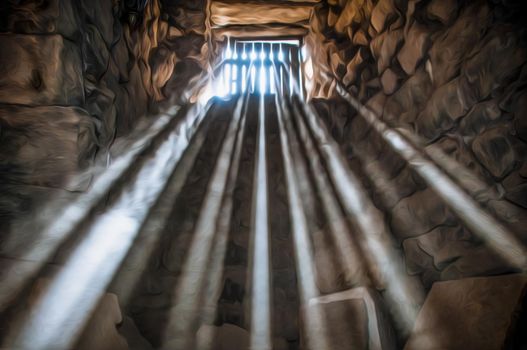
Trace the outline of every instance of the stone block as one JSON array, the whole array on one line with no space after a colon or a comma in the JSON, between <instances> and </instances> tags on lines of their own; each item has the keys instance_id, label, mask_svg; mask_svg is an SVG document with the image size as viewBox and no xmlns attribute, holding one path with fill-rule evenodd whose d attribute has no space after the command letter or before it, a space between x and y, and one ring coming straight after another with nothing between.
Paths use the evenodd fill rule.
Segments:
<instances>
[{"instance_id":1,"label":"stone block","mask_svg":"<svg viewBox=\"0 0 527 350\"><path fill-rule=\"evenodd\" d=\"M476 244L473 239L471 234L463 228L458 226L451 227L447 226L441 226L420 236L414 238L410 238L404 241L405 253L408 262L408 248L412 243L414 248L418 248L432 258L433 268L441 270L457 259L465 254L470 250L475 248ZM424 267L429 265L424 265L418 260L412 262L413 264Z\"/></svg>"},{"instance_id":2,"label":"stone block","mask_svg":"<svg viewBox=\"0 0 527 350\"><path fill-rule=\"evenodd\" d=\"M372 11L371 18L371 23L373 27L378 33L382 32L385 28L387 22L392 18L398 15L396 11L395 5L393 0L380 0L375 6Z\"/></svg>"},{"instance_id":3,"label":"stone block","mask_svg":"<svg viewBox=\"0 0 527 350\"><path fill-rule=\"evenodd\" d=\"M403 29L398 29L396 30L390 30L383 33L376 37L371 41L370 48L374 57L377 61L377 66L379 74L383 72L391 63L392 59L395 55L401 44L403 39Z\"/></svg>"},{"instance_id":4,"label":"stone block","mask_svg":"<svg viewBox=\"0 0 527 350\"><path fill-rule=\"evenodd\" d=\"M421 135L429 139L435 139L447 130L453 127L453 126L458 119L465 115L467 111L471 108L472 99L464 93L460 79L455 79L436 90L426 105L424 109L417 118L416 123L416 129Z\"/></svg>"},{"instance_id":5,"label":"stone block","mask_svg":"<svg viewBox=\"0 0 527 350\"><path fill-rule=\"evenodd\" d=\"M455 17L458 11L458 4L457 0L433 0L428 4L427 9L427 13L431 18L436 19L440 21L444 24L450 23Z\"/></svg>"},{"instance_id":6,"label":"stone block","mask_svg":"<svg viewBox=\"0 0 527 350\"><path fill-rule=\"evenodd\" d=\"M361 47L350 61L346 66L346 71L345 75L342 80L345 85L353 84L357 79L359 77L360 71L364 65L366 60L369 58L369 51L365 47Z\"/></svg>"},{"instance_id":7,"label":"stone block","mask_svg":"<svg viewBox=\"0 0 527 350\"><path fill-rule=\"evenodd\" d=\"M107 70L108 68L110 53L98 29L94 25L88 24L83 32L82 50L83 58L83 67L85 78L93 82L97 82Z\"/></svg>"},{"instance_id":8,"label":"stone block","mask_svg":"<svg viewBox=\"0 0 527 350\"><path fill-rule=\"evenodd\" d=\"M49 105L56 104L81 106L84 101L83 91L82 64L79 48L59 35L20 35L0 34L0 41L0 86L0 103L5 103L31 105Z\"/></svg>"},{"instance_id":9,"label":"stone block","mask_svg":"<svg viewBox=\"0 0 527 350\"><path fill-rule=\"evenodd\" d=\"M503 115L495 99L476 104L461 121L460 126L460 131L463 136L476 136L494 124Z\"/></svg>"},{"instance_id":10,"label":"stone block","mask_svg":"<svg viewBox=\"0 0 527 350\"><path fill-rule=\"evenodd\" d=\"M362 7L360 2L348 1L343 9L335 23L335 31L338 33L344 33L346 28L350 26L353 22L357 23L361 23L365 20L363 12L361 8Z\"/></svg>"},{"instance_id":11,"label":"stone block","mask_svg":"<svg viewBox=\"0 0 527 350\"><path fill-rule=\"evenodd\" d=\"M352 42L354 45L363 46L368 46L369 44L369 39L367 33L366 33L362 30L358 30L353 36Z\"/></svg>"},{"instance_id":12,"label":"stone block","mask_svg":"<svg viewBox=\"0 0 527 350\"><path fill-rule=\"evenodd\" d=\"M34 1L28 2L19 2L20 4L13 4L8 21L8 27L10 32L22 34L60 34L70 39L75 39L78 33L81 29L81 19L75 5L76 1L68 0L49 0L45 2Z\"/></svg>"},{"instance_id":13,"label":"stone block","mask_svg":"<svg viewBox=\"0 0 527 350\"><path fill-rule=\"evenodd\" d=\"M432 92L432 83L429 76L424 69L418 69L418 71L405 82L402 85L395 93L387 98L383 115L384 120L391 124L391 125L398 126L405 123L412 123L428 101L429 97Z\"/></svg>"},{"instance_id":14,"label":"stone block","mask_svg":"<svg viewBox=\"0 0 527 350\"><path fill-rule=\"evenodd\" d=\"M460 16L455 23L435 40L430 50L430 59L434 74L434 81L436 86L440 86L451 80L459 71L461 63L470 53L474 47L482 38L491 20L491 14L488 7L479 3L474 3L463 10ZM445 1L434 1L441 4Z\"/></svg>"},{"instance_id":15,"label":"stone block","mask_svg":"<svg viewBox=\"0 0 527 350\"><path fill-rule=\"evenodd\" d=\"M346 349L364 349L387 350L396 348L395 334L391 326L387 312L384 308L379 293L371 288L359 287L340 292L326 295L310 300L308 305L304 306L307 316L312 312L320 312L325 319L331 348L335 350Z\"/></svg>"},{"instance_id":16,"label":"stone block","mask_svg":"<svg viewBox=\"0 0 527 350\"><path fill-rule=\"evenodd\" d=\"M64 186L66 181L93 153L96 143L92 118L85 111L78 108L49 106L31 107L0 105L0 123L2 130L0 137L1 143L4 147L0 150L1 167L6 170L1 174L4 181L15 182L40 186L59 187Z\"/></svg>"},{"instance_id":17,"label":"stone block","mask_svg":"<svg viewBox=\"0 0 527 350\"><path fill-rule=\"evenodd\" d=\"M507 175L515 166L519 159L513 145L512 139L509 134L509 128L505 126L497 126L486 131L476 137L472 144L472 149L477 158L488 171L496 178L501 178Z\"/></svg>"},{"instance_id":18,"label":"stone block","mask_svg":"<svg viewBox=\"0 0 527 350\"><path fill-rule=\"evenodd\" d=\"M373 199L375 203L382 203L382 206L386 208L392 208L403 198L410 196L418 190L422 189L420 185L416 181L411 171L407 166L393 179L388 179L387 176L380 176L378 172L372 172L370 175L375 183L375 190L373 194ZM368 168L373 170L373 164L368 164ZM377 171L383 171L382 169Z\"/></svg>"},{"instance_id":19,"label":"stone block","mask_svg":"<svg viewBox=\"0 0 527 350\"><path fill-rule=\"evenodd\" d=\"M78 11L86 18L83 18L83 22L92 23L100 32L108 48L112 46L114 39L114 29L115 19L113 9L113 2L105 0L78 0Z\"/></svg>"},{"instance_id":20,"label":"stone block","mask_svg":"<svg viewBox=\"0 0 527 350\"><path fill-rule=\"evenodd\" d=\"M230 324L225 324L218 326L202 325L197 332L196 337L197 342L196 349L203 349L228 350L235 349L246 350L250 349L250 334L246 329ZM273 349L282 350L288 349L288 344L284 339L275 337L272 341L273 345Z\"/></svg>"},{"instance_id":21,"label":"stone block","mask_svg":"<svg viewBox=\"0 0 527 350\"><path fill-rule=\"evenodd\" d=\"M407 239L403 241L403 247L405 259L406 271L409 275L418 275L430 270L435 270L433 262L433 257L431 256L420 247L418 241L415 239Z\"/></svg>"},{"instance_id":22,"label":"stone block","mask_svg":"<svg viewBox=\"0 0 527 350\"><path fill-rule=\"evenodd\" d=\"M417 66L423 58L430 46L431 42L430 38L431 34L431 30L425 26L414 22L409 29L405 36L405 42L401 49L397 55L397 58L404 71L409 75L414 74Z\"/></svg>"},{"instance_id":23,"label":"stone block","mask_svg":"<svg viewBox=\"0 0 527 350\"><path fill-rule=\"evenodd\" d=\"M383 91L386 95L390 95L395 92L399 85L402 78L395 73L392 69L388 68L389 69L386 69L382 75L381 80L381 86L382 84Z\"/></svg>"},{"instance_id":24,"label":"stone block","mask_svg":"<svg viewBox=\"0 0 527 350\"><path fill-rule=\"evenodd\" d=\"M473 349L484 350L491 350L504 348L508 334L515 325L516 313L520 308L527 284L527 276L518 274L492 277L469 278L455 281L441 282L435 282L418 316L413 331L404 348L405 350L438 349L461 350Z\"/></svg>"},{"instance_id":25,"label":"stone block","mask_svg":"<svg viewBox=\"0 0 527 350\"><path fill-rule=\"evenodd\" d=\"M527 141L527 91L523 91L517 95L512 104L512 110L514 113L514 119L513 123L516 133L521 140Z\"/></svg>"},{"instance_id":26,"label":"stone block","mask_svg":"<svg viewBox=\"0 0 527 350\"><path fill-rule=\"evenodd\" d=\"M508 264L505 259L497 255L492 248L481 244L465 251L461 256L446 267L441 272L440 280L450 280L470 277L494 275L508 273L516 270Z\"/></svg>"},{"instance_id":27,"label":"stone block","mask_svg":"<svg viewBox=\"0 0 527 350\"><path fill-rule=\"evenodd\" d=\"M469 89L472 90L475 97L478 101L485 99L496 89L504 84L510 83L516 78L520 72L521 67L527 60L527 50L520 42L520 37L517 32L506 26L502 27L498 26L486 35L486 40L482 41L481 46L475 48L475 53L470 59L466 61L462 68L463 74L467 81Z\"/></svg>"},{"instance_id":28,"label":"stone block","mask_svg":"<svg viewBox=\"0 0 527 350\"><path fill-rule=\"evenodd\" d=\"M433 144L426 147L434 153L436 147L448 158L446 162L456 165L455 176L456 180L467 190L474 195L480 196L491 195L491 190L488 184L483 180L488 180L488 175L486 171L470 150L470 146L465 143L462 137L450 135L443 137Z\"/></svg>"},{"instance_id":29,"label":"stone block","mask_svg":"<svg viewBox=\"0 0 527 350\"><path fill-rule=\"evenodd\" d=\"M418 192L409 197L403 199L395 206L392 212L392 218L390 223L393 231L398 238L405 238L418 236L439 225L452 225L456 219L440 198L430 189Z\"/></svg>"}]
</instances>

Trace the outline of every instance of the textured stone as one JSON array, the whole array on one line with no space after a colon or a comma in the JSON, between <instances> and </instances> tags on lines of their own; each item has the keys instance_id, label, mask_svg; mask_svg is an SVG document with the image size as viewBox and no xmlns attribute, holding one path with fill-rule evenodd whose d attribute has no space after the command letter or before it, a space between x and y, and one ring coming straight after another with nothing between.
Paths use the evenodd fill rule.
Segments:
<instances>
[{"instance_id":1,"label":"textured stone","mask_svg":"<svg viewBox=\"0 0 527 350\"><path fill-rule=\"evenodd\" d=\"M383 115L384 120L392 124L393 125L400 126L405 123L412 123L429 99L429 97L432 92L432 83L429 76L424 69L418 69L418 71L412 76L392 95L387 97Z\"/></svg>"},{"instance_id":2,"label":"textured stone","mask_svg":"<svg viewBox=\"0 0 527 350\"><path fill-rule=\"evenodd\" d=\"M83 66L85 75L86 78L94 82L97 82L107 70L110 56L110 53L99 31L95 26L88 24L83 33L84 39L82 42Z\"/></svg>"},{"instance_id":3,"label":"textured stone","mask_svg":"<svg viewBox=\"0 0 527 350\"><path fill-rule=\"evenodd\" d=\"M367 46L369 45L369 41L367 35L364 31L360 30L358 31L357 31L353 37L352 43L355 45L366 46Z\"/></svg>"},{"instance_id":4,"label":"textured stone","mask_svg":"<svg viewBox=\"0 0 527 350\"><path fill-rule=\"evenodd\" d=\"M66 107L38 107L0 106L0 123L2 131L0 138L2 146L1 151L2 183L13 182L42 186L60 187L64 185L69 176L76 172L81 164L86 164L87 157L93 154L95 144L93 123L89 115L81 109Z\"/></svg>"},{"instance_id":5,"label":"textured stone","mask_svg":"<svg viewBox=\"0 0 527 350\"><path fill-rule=\"evenodd\" d=\"M470 250L475 248L476 244L473 242L472 235L462 227L455 227L441 226L423 235L405 240L405 242L412 241L416 243L418 247L433 259L434 268L441 270L465 254Z\"/></svg>"},{"instance_id":6,"label":"textured stone","mask_svg":"<svg viewBox=\"0 0 527 350\"><path fill-rule=\"evenodd\" d=\"M52 104L67 105L83 105L83 86L80 51L76 46L59 35L16 35L0 34L0 41L0 86L0 102L7 103L33 105L48 105Z\"/></svg>"},{"instance_id":7,"label":"textured stone","mask_svg":"<svg viewBox=\"0 0 527 350\"><path fill-rule=\"evenodd\" d=\"M405 36L405 42L398 54L397 53L397 58L404 71L409 75L414 74L417 66L423 58L431 43L430 38L430 29L424 26L414 22Z\"/></svg>"},{"instance_id":8,"label":"textured stone","mask_svg":"<svg viewBox=\"0 0 527 350\"><path fill-rule=\"evenodd\" d=\"M105 82L101 81L100 84L96 85L86 80L86 101L85 108L97 121L96 125L97 129L98 139L101 146L107 146L112 141L115 136L116 126L116 108L115 104L116 100L114 91L120 91L117 89L108 87Z\"/></svg>"},{"instance_id":9,"label":"textured stone","mask_svg":"<svg viewBox=\"0 0 527 350\"><path fill-rule=\"evenodd\" d=\"M448 280L479 276L492 275L496 275L510 272L516 270L501 257L494 252L492 248L481 245L468 250L462 255L444 269L441 273L441 280Z\"/></svg>"},{"instance_id":10,"label":"textured stone","mask_svg":"<svg viewBox=\"0 0 527 350\"><path fill-rule=\"evenodd\" d=\"M428 4L427 9L428 14L431 18L440 20L443 24L447 24L453 20L458 10L457 0L433 0Z\"/></svg>"},{"instance_id":11,"label":"textured stone","mask_svg":"<svg viewBox=\"0 0 527 350\"><path fill-rule=\"evenodd\" d=\"M366 20L364 12L361 8L363 4L361 2L353 1L347 1L344 8L340 14L335 24L335 31L339 33L344 33L345 29L350 26L353 22L358 23L362 23Z\"/></svg>"},{"instance_id":12,"label":"textured stone","mask_svg":"<svg viewBox=\"0 0 527 350\"><path fill-rule=\"evenodd\" d=\"M42 34L46 33L53 34L60 34L70 39L74 39L76 35L81 28L80 24L80 20L75 7L75 1L69 0L50 0L43 3L34 1L32 2L22 2L12 6L8 21L9 32L25 34Z\"/></svg>"},{"instance_id":13,"label":"textured stone","mask_svg":"<svg viewBox=\"0 0 527 350\"><path fill-rule=\"evenodd\" d=\"M422 189L415 179L411 171L407 166L394 178L390 180L383 176L379 176L379 173L370 173L370 176L375 184L375 190L373 194L373 199L375 203L382 203L384 208L393 208L401 199L409 196L418 190ZM373 168L370 164L369 169Z\"/></svg>"},{"instance_id":14,"label":"textured stone","mask_svg":"<svg viewBox=\"0 0 527 350\"><path fill-rule=\"evenodd\" d=\"M308 312L317 310L326 316L326 321L332 326L327 329L329 333L328 339L330 348L336 350L353 348L356 349L371 349L388 350L395 349L395 334L388 320L388 315L382 304L380 296L377 291L368 288L361 287L326 295L310 300L306 307Z\"/></svg>"},{"instance_id":15,"label":"textured stone","mask_svg":"<svg viewBox=\"0 0 527 350\"><path fill-rule=\"evenodd\" d=\"M457 166L456 172L460 175L463 174L463 178L458 179L465 189L469 190L473 195L477 194L482 195L484 191L490 190L488 185L484 185L483 189L479 183L480 183L482 179L487 179L488 177L487 173L484 168L478 161L470 149L469 145L466 144L461 137L453 135L447 135L438 140L437 142L429 146L431 148L437 147L452 161L454 161Z\"/></svg>"},{"instance_id":16,"label":"textured stone","mask_svg":"<svg viewBox=\"0 0 527 350\"><path fill-rule=\"evenodd\" d=\"M480 46L476 48L477 53L468 60L463 66L463 73L467 80L469 86L477 100L482 100L488 97L498 86L509 83L517 77L521 67L527 60L527 49L520 44L520 38L517 33L510 28L505 27L497 27L490 32Z\"/></svg>"},{"instance_id":17,"label":"textured stone","mask_svg":"<svg viewBox=\"0 0 527 350\"><path fill-rule=\"evenodd\" d=\"M383 72L381 79L381 83L383 88L383 92L387 95L389 95L396 91L399 85L399 83L401 79L394 71L388 68L388 69Z\"/></svg>"},{"instance_id":18,"label":"textured stone","mask_svg":"<svg viewBox=\"0 0 527 350\"><path fill-rule=\"evenodd\" d=\"M514 149L511 138L508 134L509 132L507 127L498 126L490 129L479 135L475 138L472 147L474 153L478 159L489 172L496 178L501 178L508 174L514 167L518 161L516 152Z\"/></svg>"},{"instance_id":19,"label":"textured stone","mask_svg":"<svg viewBox=\"0 0 527 350\"><path fill-rule=\"evenodd\" d=\"M118 327L118 331L126 340L128 346L127 349L132 350L153 350L152 345L145 339L137 328L134 322L130 317L124 316L123 321Z\"/></svg>"},{"instance_id":20,"label":"textured stone","mask_svg":"<svg viewBox=\"0 0 527 350\"><path fill-rule=\"evenodd\" d=\"M435 40L430 50L430 59L434 74L434 81L436 86L440 86L452 79L459 71L463 59L467 57L476 44L481 40L491 19L491 14L488 7L477 2L463 9L460 16L452 26ZM438 3L443 3L443 1L434 1Z\"/></svg>"},{"instance_id":21,"label":"textured stone","mask_svg":"<svg viewBox=\"0 0 527 350\"><path fill-rule=\"evenodd\" d=\"M448 225L455 222L455 218L438 196L430 189L418 192L409 197L403 199L394 207L392 213L391 226L394 233L400 238L414 237L426 232L439 225Z\"/></svg>"},{"instance_id":22,"label":"textured stone","mask_svg":"<svg viewBox=\"0 0 527 350\"><path fill-rule=\"evenodd\" d=\"M493 125L502 115L497 103L495 100L490 100L475 105L463 119L460 124L460 131L463 136L473 136L477 135L488 128L488 127Z\"/></svg>"},{"instance_id":23,"label":"textured stone","mask_svg":"<svg viewBox=\"0 0 527 350\"><path fill-rule=\"evenodd\" d=\"M379 92L371 98L366 102L366 106L370 108L378 117L381 117L383 113L384 107L386 100L386 95L385 95L381 92Z\"/></svg>"},{"instance_id":24,"label":"textured stone","mask_svg":"<svg viewBox=\"0 0 527 350\"><path fill-rule=\"evenodd\" d=\"M354 83L358 77L361 69L364 65L366 59L367 60L369 56L369 51L365 47L361 47L353 58L346 66L346 73L343 79L343 84L348 85Z\"/></svg>"},{"instance_id":25,"label":"textured stone","mask_svg":"<svg viewBox=\"0 0 527 350\"><path fill-rule=\"evenodd\" d=\"M120 325L123 319L116 294L106 293L102 297L88 324L85 328L76 346L77 349L82 350L98 349L105 350L126 350L130 349L129 345L124 337L118 331L118 325Z\"/></svg>"},{"instance_id":26,"label":"textured stone","mask_svg":"<svg viewBox=\"0 0 527 350\"><path fill-rule=\"evenodd\" d=\"M380 0L373 9L371 16L371 22L374 29L378 32L382 32L385 28L386 23L392 18L397 15L395 7L393 0Z\"/></svg>"},{"instance_id":27,"label":"textured stone","mask_svg":"<svg viewBox=\"0 0 527 350\"><path fill-rule=\"evenodd\" d=\"M506 275L508 276L474 278L445 282L438 282L434 284L417 318L413 331L404 348L405 350L438 349L461 350L472 349L491 350L503 348L508 334L512 329L516 320L514 316L520 305L527 282L525 275Z\"/></svg>"},{"instance_id":28,"label":"textured stone","mask_svg":"<svg viewBox=\"0 0 527 350\"><path fill-rule=\"evenodd\" d=\"M200 327L196 335L198 341L196 348L200 349L205 348L213 348L216 350L228 350L235 349L246 350L250 349L250 333L246 330L240 327L230 324L224 324L218 327L205 325ZM273 349L282 350L286 350L288 347L286 341L281 338L273 338Z\"/></svg>"},{"instance_id":29,"label":"textured stone","mask_svg":"<svg viewBox=\"0 0 527 350\"><path fill-rule=\"evenodd\" d=\"M450 82L436 90L426 105L424 109L419 115L416 121L416 129L421 135L429 139L434 139L440 135L445 131L452 128L457 119L465 115L472 103L471 99L464 94L460 85L459 78Z\"/></svg>"},{"instance_id":30,"label":"textured stone","mask_svg":"<svg viewBox=\"0 0 527 350\"><path fill-rule=\"evenodd\" d=\"M527 209L527 179L524 178L523 181L525 182L507 191L505 197L512 202L522 207Z\"/></svg>"},{"instance_id":31,"label":"textured stone","mask_svg":"<svg viewBox=\"0 0 527 350\"><path fill-rule=\"evenodd\" d=\"M406 270L409 275L417 275L429 270L434 270L433 257L422 249L419 245L418 239L407 239L403 241L403 247L405 260Z\"/></svg>"},{"instance_id":32,"label":"textured stone","mask_svg":"<svg viewBox=\"0 0 527 350\"><path fill-rule=\"evenodd\" d=\"M382 73L391 63L392 59L395 55L401 44L403 40L403 29L399 29L397 30L390 30L383 33L376 37L371 41L370 48L374 57L377 61L377 68L379 73Z\"/></svg>"},{"instance_id":33,"label":"textured stone","mask_svg":"<svg viewBox=\"0 0 527 350\"><path fill-rule=\"evenodd\" d=\"M109 47L113 44L114 38L114 26L115 20L112 5L112 1L100 0L78 0L78 5L81 13L84 14L83 22L92 23L100 32L107 46Z\"/></svg>"},{"instance_id":34,"label":"textured stone","mask_svg":"<svg viewBox=\"0 0 527 350\"><path fill-rule=\"evenodd\" d=\"M516 133L521 140L527 141L527 91L522 91L516 98L512 104L512 109L514 112L514 126Z\"/></svg>"}]
</instances>

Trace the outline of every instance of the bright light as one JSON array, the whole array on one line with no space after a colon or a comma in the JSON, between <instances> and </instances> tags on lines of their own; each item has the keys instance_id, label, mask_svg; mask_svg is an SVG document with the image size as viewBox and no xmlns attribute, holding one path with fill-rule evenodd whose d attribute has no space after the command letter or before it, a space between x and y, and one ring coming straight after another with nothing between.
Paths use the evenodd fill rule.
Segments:
<instances>
[{"instance_id":1,"label":"bright light","mask_svg":"<svg viewBox=\"0 0 527 350\"><path fill-rule=\"evenodd\" d=\"M282 49L282 45L280 45L280 47L278 55L278 59L279 61L283 61L284 59L283 51Z\"/></svg>"},{"instance_id":2,"label":"bright light","mask_svg":"<svg viewBox=\"0 0 527 350\"><path fill-rule=\"evenodd\" d=\"M246 60L247 58L246 48L244 44L243 47L242 57L241 55L242 60Z\"/></svg>"},{"instance_id":3,"label":"bright light","mask_svg":"<svg viewBox=\"0 0 527 350\"><path fill-rule=\"evenodd\" d=\"M230 47L228 47L225 53L225 58L227 59L231 59L232 57L232 49L231 51Z\"/></svg>"},{"instance_id":4,"label":"bright light","mask_svg":"<svg viewBox=\"0 0 527 350\"><path fill-rule=\"evenodd\" d=\"M255 87L256 73L256 69L254 65L252 65L251 70L250 78L251 88L250 92L255 92Z\"/></svg>"},{"instance_id":5,"label":"bright light","mask_svg":"<svg viewBox=\"0 0 527 350\"><path fill-rule=\"evenodd\" d=\"M262 65L260 69L259 80L260 85L259 87L259 91L261 94L265 94L267 89L266 88L266 68Z\"/></svg>"},{"instance_id":6,"label":"bright light","mask_svg":"<svg viewBox=\"0 0 527 350\"><path fill-rule=\"evenodd\" d=\"M242 66L242 75L241 80L242 78L241 85L241 91L243 94L246 90L246 88L247 80L246 82L247 74L247 68L244 64L244 66Z\"/></svg>"},{"instance_id":7,"label":"bright light","mask_svg":"<svg viewBox=\"0 0 527 350\"><path fill-rule=\"evenodd\" d=\"M306 61L308 57L307 48L305 44L303 47L302 45L301 51L301 55L302 61Z\"/></svg>"},{"instance_id":8,"label":"bright light","mask_svg":"<svg viewBox=\"0 0 527 350\"><path fill-rule=\"evenodd\" d=\"M266 56L266 55L263 45L260 52L260 60L263 60L261 61L265 60Z\"/></svg>"},{"instance_id":9,"label":"bright light","mask_svg":"<svg viewBox=\"0 0 527 350\"><path fill-rule=\"evenodd\" d=\"M228 97L227 96L246 92L258 94L275 94L281 91L284 82L288 86L293 86L290 76L283 68L276 69L275 65L279 62L284 62L290 64L291 60L301 59L300 55L296 58L291 57L286 61L284 56L289 54L293 47L301 48L299 40L282 40L278 41L268 40L245 41L241 40L234 40L232 43L229 38L222 54L224 61L222 69L221 69L218 82L212 81L212 96Z\"/></svg>"}]
</instances>

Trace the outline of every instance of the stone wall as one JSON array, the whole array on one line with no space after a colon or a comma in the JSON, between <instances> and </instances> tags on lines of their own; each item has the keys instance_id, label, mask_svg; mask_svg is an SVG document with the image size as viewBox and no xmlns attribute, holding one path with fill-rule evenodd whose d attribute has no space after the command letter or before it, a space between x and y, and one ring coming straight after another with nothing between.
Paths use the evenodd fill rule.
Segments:
<instances>
[{"instance_id":1,"label":"stone wall","mask_svg":"<svg viewBox=\"0 0 527 350\"><path fill-rule=\"evenodd\" d=\"M48 193L50 188L63 189L71 175L90 164L96 154L105 152L116 137L129 133L139 118L150 112L154 112L158 103L180 93L202 69L198 59L204 40L202 35L194 35L174 19L161 13L161 4L158 0L148 1L143 9L141 2L98 0L38 0L32 1L4 1L0 6L0 125L0 166L2 170L0 213L1 221L5 223L9 217L28 211L37 192ZM181 101L178 95L171 100ZM83 190L75 187L67 190Z\"/></svg>"},{"instance_id":2,"label":"stone wall","mask_svg":"<svg viewBox=\"0 0 527 350\"><path fill-rule=\"evenodd\" d=\"M333 0L318 6L311 20L311 31L306 40L309 50L318 53L311 56L313 72L311 96L348 158L351 167L362 179L376 206L383 210L392 232L404 254L407 273L419 276L426 288L435 281L511 272L511 268L474 234L464 227L456 216L406 163L390 149L376 132L372 131L353 109L335 97L334 82L324 78L324 74L333 75L355 96L370 107L390 126L418 138L417 143L429 150L438 148L451 157L459 173L467 173L468 178L455 179L478 189L470 193L476 198L485 197L484 208L499 218L526 241L524 226L527 210L527 132L525 121L527 97L526 83L527 39L519 18L519 1L451 0L407 1L398 0L360 1ZM331 97L331 103L315 99Z\"/></svg>"}]
</instances>

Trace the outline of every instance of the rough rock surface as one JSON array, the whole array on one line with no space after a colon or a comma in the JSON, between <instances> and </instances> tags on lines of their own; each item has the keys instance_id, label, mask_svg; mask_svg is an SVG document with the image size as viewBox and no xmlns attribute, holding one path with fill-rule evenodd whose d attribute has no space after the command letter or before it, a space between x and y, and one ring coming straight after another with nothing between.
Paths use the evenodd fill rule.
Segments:
<instances>
[{"instance_id":1,"label":"rough rock surface","mask_svg":"<svg viewBox=\"0 0 527 350\"><path fill-rule=\"evenodd\" d=\"M41 186L60 187L68 177L76 173L86 162L89 156L93 156L95 140L94 127L93 121L85 111L79 108L50 106L36 107L31 107L8 105L0 105L0 127L3 131L0 135L0 142L5 146L0 149L0 165L3 170L1 176L3 185L12 182L30 185ZM33 171L38 168L38 172Z\"/></svg>"},{"instance_id":2,"label":"rough rock surface","mask_svg":"<svg viewBox=\"0 0 527 350\"><path fill-rule=\"evenodd\" d=\"M527 166L527 130L525 112L527 106L526 81L527 47L520 18L515 14L522 13L514 2L478 0L467 2L449 0L413 1L382 0L377 2L359 1L352 6L340 1L318 6L306 42L313 52L324 51L329 54L313 57L313 89L310 96L329 98L325 105L339 105L332 82L321 77L321 71L328 71L330 54L339 58L338 65L342 75L336 75L352 94L369 107L389 126L405 134L419 146L442 152L452 177L485 210L507 224L515 235L525 240L519 218L526 216ZM510 272L512 268L481 240L477 232L471 232L413 170L390 151L385 142L355 111L324 107L317 101L319 113L329 115L326 124L348 159L348 163L359 178L376 206L384 212L391 230L401 245L404 253L407 273L419 276L427 288L435 281ZM349 45L360 45L360 55L347 56ZM338 28L339 36L335 36L337 19L343 17L349 28ZM328 21L329 12L336 20ZM363 45L364 36L370 45Z\"/></svg>"},{"instance_id":3,"label":"rough rock surface","mask_svg":"<svg viewBox=\"0 0 527 350\"><path fill-rule=\"evenodd\" d=\"M115 137L128 134L140 118L157 108L157 103L181 92L188 82L204 69L200 63L196 69L182 69L177 65L200 61L201 47L204 42L203 35L193 35L186 45L181 45L180 40L192 33L192 28L181 32L177 38L169 37L169 26L166 15L162 20L160 0L152 1L137 13L140 17L130 17L130 2L97 0L51 0L42 2L6 2L0 6L0 48L0 109L2 128L0 135L3 141L2 167L6 169L1 175L4 182L17 185L17 191L23 193L26 210L31 207L31 193L38 194L35 186L65 188L70 175L90 164L93 155L107 152ZM8 215L14 205L21 208L20 201L15 198L3 202L2 214ZM162 91L171 80L170 90ZM22 185L33 186L22 189Z\"/></svg>"},{"instance_id":4,"label":"rough rock surface","mask_svg":"<svg viewBox=\"0 0 527 350\"><path fill-rule=\"evenodd\" d=\"M31 105L82 105L84 99L81 58L80 49L76 46L59 35L18 35L0 34L0 45L2 49L0 53L0 103ZM41 63L44 56L49 64Z\"/></svg>"},{"instance_id":5,"label":"rough rock surface","mask_svg":"<svg viewBox=\"0 0 527 350\"><path fill-rule=\"evenodd\" d=\"M473 349L498 349L504 346L509 332L513 329L516 319L515 314L520 306L527 283L525 275L504 275L506 276L473 278L444 282L438 282L434 284L419 314L413 331L404 348L405 350L420 349L450 349L454 350Z\"/></svg>"}]
</instances>

